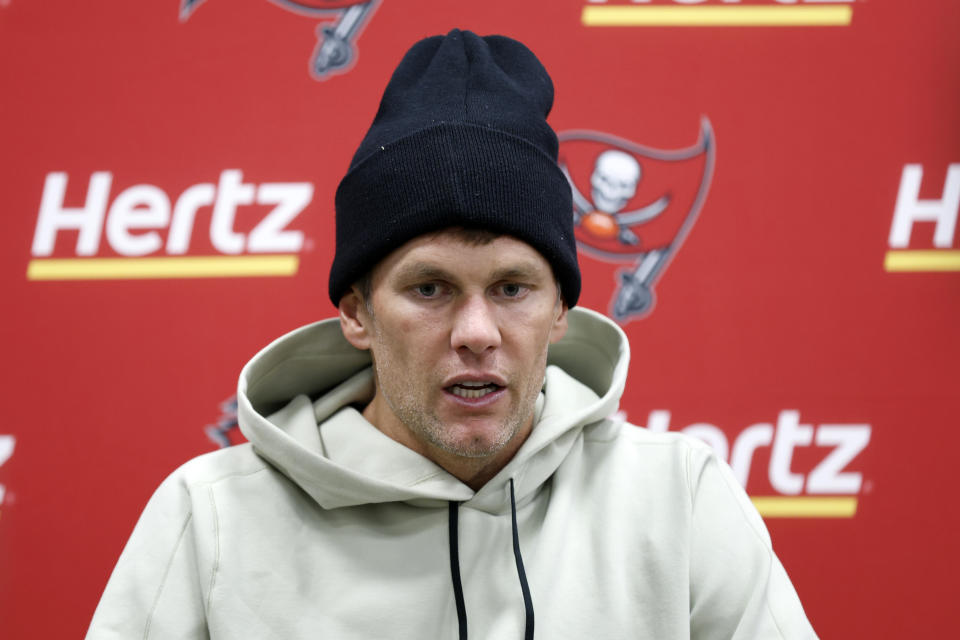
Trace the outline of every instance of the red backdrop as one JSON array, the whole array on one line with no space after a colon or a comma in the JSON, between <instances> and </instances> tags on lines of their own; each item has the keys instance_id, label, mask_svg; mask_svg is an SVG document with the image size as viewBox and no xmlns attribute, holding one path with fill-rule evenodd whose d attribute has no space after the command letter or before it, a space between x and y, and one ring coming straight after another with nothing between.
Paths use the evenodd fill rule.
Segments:
<instances>
[{"instance_id":1,"label":"red backdrop","mask_svg":"<svg viewBox=\"0 0 960 640\"><path fill-rule=\"evenodd\" d=\"M536 52L554 77L557 99L550 121L562 136L561 154L577 191L585 306L618 315L634 346L630 382L622 407L633 422L655 429L687 430L712 442L731 463L760 508L816 629L824 637L944 637L952 628L958 509L950 497L960 409L959 375L960 245L956 225L960 203L960 9L953 0L896 3L873 0L576 0L433 3L422 1L169 0L151 3L0 0L0 173L2 180L3 393L5 416L0 428L0 636L75 637L82 635L120 550L151 491L180 462L240 437L229 425L229 402L241 364L274 336L334 312L325 289L333 244L333 194L395 64L412 41L456 27L520 38ZM610 149L621 152L613 165L599 158Z\"/></svg>"}]
</instances>

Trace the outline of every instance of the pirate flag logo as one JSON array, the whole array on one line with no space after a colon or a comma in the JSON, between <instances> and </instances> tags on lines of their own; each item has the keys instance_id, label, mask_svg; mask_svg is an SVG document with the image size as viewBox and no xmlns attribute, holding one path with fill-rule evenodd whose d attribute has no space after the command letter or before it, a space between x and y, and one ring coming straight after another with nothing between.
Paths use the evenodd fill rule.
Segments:
<instances>
[{"instance_id":1,"label":"pirate flag logo","mask_svg":"<svg viewBox=\"0 0 960 640\"><path fill-rule=\"evenodd\" d=\"M592 131L571 131L560 133L560 165L573 191L575 235L580 252L602 261L626 265L617 272L618 286L611 303L610 314L621 324L650 313L655 301L654 285L683 241L696 219L708 192L714 167L715 149L712 129L708 120L703 117L698 139L691 147L672 150L663 150L641 145L604 133Z\"/></svg>"},{"instance_id":2,"label":"pirate flag logo","mask_svg":"<svg viewBox=\"0 0 960 640\"><path fill-rule=\"evenodd\" d=\"M318 42L313 54L311 65L311 75L318 80L325 80L333 74L346 72L351 68L356 56L356 52L354 43L362 28L378 6L380 0L268 0L274 4L295 13L325 20L317 28ZM181 0L180 20L185 22L204 0Z\"/></svg>"}]
</instances>

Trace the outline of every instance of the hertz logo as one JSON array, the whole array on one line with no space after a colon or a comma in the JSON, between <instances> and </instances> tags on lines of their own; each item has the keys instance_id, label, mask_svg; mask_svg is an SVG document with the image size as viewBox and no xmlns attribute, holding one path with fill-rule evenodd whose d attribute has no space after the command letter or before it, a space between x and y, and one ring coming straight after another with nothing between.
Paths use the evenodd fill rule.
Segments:
<instances>
[{"instance_id":1,"label":"hertz logo","mask_svg":"<svg viewBox=\"0 0 960 640\"><path fill-rule=\"evenodd\" d=\"M867 449L871 440L872 426L866 423L850 424L829 423L817 424L802 422L798 409L785 409L779 412L775 421L753 424L741 430L731 441L723 430L713 424L700 421L678 430L709 443L721 459L728 461L736 479L749 492L758 511L766 518L853 518L857 512L859 495L864 488L863 474L848 467ZM663 432L670 430L671 411L661 409L650 412L646 426L650 431Z\"/></svg>"},{"instance_id":2,"label":"hertz logo","mask_svg":"<svg viewBox=\"0 0 960 640\"><path fill-rule=\"evenodd\" d=\"M71 280L274 276L296 275L304 239L303 232L286 228L312 201L314 189L312 183L244 183L241 170L229 169L221 172L218 184L202 183L189 186L173 201L163 189L149 184L137 184L122 191L110 202L112 174L106 171L94 172L90 178L83 207L65 207L68 176L62 172L51 172L46 177L27 272L27 280ZM198 211L210 209L208 242L213 255L186 255L192 244L206 244L207 239L197 239ZM251 206L271 208L247 233L235 229L238 208ZM77 238L73 256L53 257L58 234L77 231ZM103 235L115 256L100 256Z\"/></svg>"},{"instance_id":3,"label":"hertz logo","mask_svg":"<svg viewBox=\"0 0 960 640\"><path fill-rule=\"evenodd\" d=\"M0 435L0 467L2 467L11 457L14 451L15 443L15 437L12 435ZM2 484L0 484L0 506L2 506L6 497L6 487Z\"/></svg>"},{"instance_id":4,"label":"hertz logo","mask_svg":"<svg viewBox=\"0 0 960 640\"><path fill-rule=\"evenodd\" d=\"M608 0L587 0L589 4L583 8L581 19L584 26L677 27L776 27L780 26L807 27L848 26L851 22L853 11L851 5L856 0L640 0L608 2Z\"/></svg>"},{"instance_id":5,"label":"hertz logo","mask_svg":"<svg viewBox=\"0 0 960 640\"><path fill-rule=\"evenodd\" d=\"M924 168L922 164L906 164L903 168L888 240L889 249L885 256L884 267L887 272L960 272L960 249L955 248L957 223L960 216L960 163L951 163L947 168L945 181L939 198L925 199L920 197ZM918 242L910 240L916 226L924 227L928 234ZM932 225L932 239L927 240Z\"/></svg>"}]
</instances>

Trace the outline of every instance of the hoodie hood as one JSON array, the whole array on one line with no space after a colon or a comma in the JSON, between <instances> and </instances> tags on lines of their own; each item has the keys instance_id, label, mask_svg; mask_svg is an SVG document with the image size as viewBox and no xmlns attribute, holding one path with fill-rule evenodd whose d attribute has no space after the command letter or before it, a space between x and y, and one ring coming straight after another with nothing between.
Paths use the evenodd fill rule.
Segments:
<instances>
[{"instance_id":1,"label":"hoodie hood","mask_svg":"<svg viewBox=\"0 0 960 640\"><path fill-rule=\"evenodd\" d=\"M296 329L265 347L242 369L238 389L238 418L240 429L258 453L326 509L398 501L429 507L454 500L495 514L509 509L509 480L513 479L518 503L535 493L560 465L587 426L616 412L625 382L630 351L623 331L603 315L576 307L568 312L568 330L564 338L550 347L543 393L538 401L534 429L512 460L493 478L476 492L435 463L384 435L359 414L374 393L370 354L351 346L342 335L338 318L325 320Z\"/></svg>"}]
</instances>

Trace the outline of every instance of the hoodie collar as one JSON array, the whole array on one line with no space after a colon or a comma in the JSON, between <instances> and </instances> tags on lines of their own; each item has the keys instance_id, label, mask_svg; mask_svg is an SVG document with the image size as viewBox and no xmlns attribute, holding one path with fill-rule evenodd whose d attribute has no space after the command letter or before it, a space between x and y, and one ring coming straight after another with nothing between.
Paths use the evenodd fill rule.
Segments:
<instances>
[{"instance_id":1,"label":"hoodie collar","mask_svg":"<svg viewBox=\"0 0 960 640\"><path fill-rule=\"evenodd\" d=\"M508 482L513 477L517 500L521 505L547 481L572 448L584 427L615 412L625 381L629 354L627 341L619 327L598 313L579 308L570 310L567 336L550 348L544 391L533 431L511 461L477 493L436 464L384 435L362 417L358 409L372 397L373 386L369 355L351 346L343 337L336 318L304 326L276 340L255 356L242 370L238 390L238 416L241 430L257 452L326 508L397 501L435 506L448 500L493 513L509 510Z\"/></svg>"}]
</instances>

